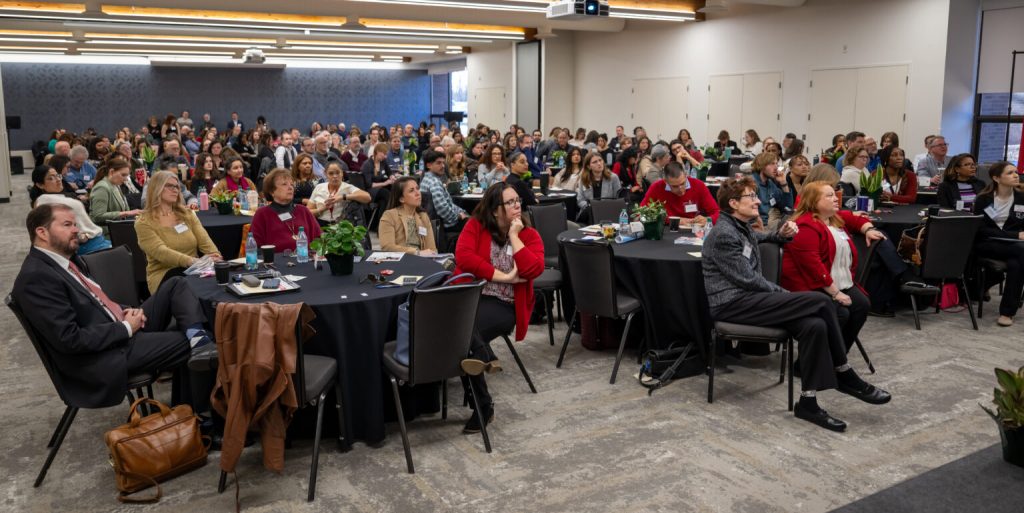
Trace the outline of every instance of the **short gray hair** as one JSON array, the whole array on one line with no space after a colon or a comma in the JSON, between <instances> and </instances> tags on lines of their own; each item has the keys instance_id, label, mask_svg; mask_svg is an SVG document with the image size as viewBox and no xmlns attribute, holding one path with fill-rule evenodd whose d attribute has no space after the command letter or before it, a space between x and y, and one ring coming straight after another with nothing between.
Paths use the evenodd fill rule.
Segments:
<instances>
[{"instance_id":1,"label":"short gray hair","mask_svg":"<svg viewBox=\"0 0 1024 513\"><path fill-rule=\"evenodd\" d=\"M652 159L657 160L669 155L669 150L666 146L661 144L656 144L653 149L651 153Z\"/></svg>"},{"instance_id":2,"label":"short gray hair","mask_svg":"<svg viewBox=\"0 0 1024 513\"><path fill-rule=\"evenodd\" d=\"M77 155L82 155L86 158L88 158L88 150L84 146L80 145L74 145L70 150L68 154L69 158L73 158Z\"/></svg>"}]
</instances>

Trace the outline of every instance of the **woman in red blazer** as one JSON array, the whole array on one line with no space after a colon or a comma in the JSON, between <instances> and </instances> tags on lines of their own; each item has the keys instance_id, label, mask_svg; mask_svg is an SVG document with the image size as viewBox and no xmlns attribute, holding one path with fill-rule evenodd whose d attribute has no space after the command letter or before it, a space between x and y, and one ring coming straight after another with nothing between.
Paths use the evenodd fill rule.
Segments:
<instances>
[{"instance_id":1,"label":"woman in red blazer","mask_svg":"<svg viewBox=\"0 0 1024 513\"><path fill-rule=\"evenodd\" d=\"M862 287L854 281L858 259L857 251L852 240L851 229L865 234L870 242L884 238L867 219L839 209L838 199L832 186L825 182L816 182L805 185L801 194L801 200L793 217L799 229L792 241L786 245L783 256L782 281L781 285L789 291L819 291L831 297L837 304L837 311L847 350L852 346L865 322L870 308L870 302Z\"/></svg>"},{"instance_id":2,"label":"woman in red blazer","mask_svg":"<svg viewBox=\"0 0 1024 513\"><path fill-rule=\"evenodd\" d=\"M544 247L539 235L522 216L521 200L515 189L506 183L500 182L489 187L461 233L456 246L455 254L457 273L468 273L486 281L480 301L469 358L462 363L478 394L477 398L482 412L475 412L464 428L465 433L480 432L481 418L488 424L493 417L493 405L484 380L479 371L495 372L501 369L489 346L489 341L515 329L515 341L521 341L525 338L534 304L533 280L544 271ZM463 381L468 394L472 392Z\"/></svg>"}]
</instances>

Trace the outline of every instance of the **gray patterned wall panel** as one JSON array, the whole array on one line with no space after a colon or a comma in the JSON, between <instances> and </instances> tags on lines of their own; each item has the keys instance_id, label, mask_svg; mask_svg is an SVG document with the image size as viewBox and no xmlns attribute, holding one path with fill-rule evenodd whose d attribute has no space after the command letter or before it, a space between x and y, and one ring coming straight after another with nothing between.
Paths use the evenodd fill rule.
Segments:
<instances>
[{"instance_id":1,"label":"gray patterned wall panel","mask_svg":"<svg viewBox=\"0 0 1024 513\"><path fill-rule=\"evenodd\" d=\"M428 120L430 103L430 80L425 70L355 70L295 68L273 69L163 68L150 66L4 63L1 67L6 114L22 117L22 129L10 131L11 147L16 150L29 149L33 141L47 138L54 127L62 127L78 133L90 126L111 136L119 127L128 126L135 130L144 125L152 113L161 119L171 112L178 116L182 110L189 110L193 119L199 121L203 112L210 112L217 127L223 131L231 111L237 111L246 127L252 126L258 115L263 114L274 128L298 126L305 133L314 119L322 123L343 121L350 127L354 123L365 129L374 121L383 124Z\"/></svg>"}]
</instances>

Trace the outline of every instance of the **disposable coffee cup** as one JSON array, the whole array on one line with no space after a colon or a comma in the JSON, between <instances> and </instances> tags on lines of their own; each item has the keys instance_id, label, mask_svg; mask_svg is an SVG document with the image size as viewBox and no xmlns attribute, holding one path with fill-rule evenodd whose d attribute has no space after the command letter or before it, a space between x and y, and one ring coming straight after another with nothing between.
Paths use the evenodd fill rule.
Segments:
<instances>
[{"instance_id":1,"label":"disposable coffee cup","mask_svg":"<svg viewBox=\"0 0 1024 513\"><path fill-rule=\"evenodd\" d=\"M215 272L216 280L218 284L228 284L230 277L230 264L227 262L216 262L214 266Z\"/></svg>"},{"instance_id":2,"label":"disposable coffee cup","mask_svg":"<svg viewBox=\"0 0 1024 513\"><path fill-rule=\"evenodd\" d=\"M679 230L679 226L680 224L681 218L677 216L669 216L669 227L670 231L675 232Z\"/></svg>"},{"instance_id":3,"label":"disposable coffee cup","mask_svg":"<svg viewBox=\"0 0 1024 513\"><path fill-rule=\"evenodd\" d=\"M265 264L272 264L274 261L274 257L276 246L274 245L263 245L261 247L262 257Z\"/></svg>"}]
</instances>

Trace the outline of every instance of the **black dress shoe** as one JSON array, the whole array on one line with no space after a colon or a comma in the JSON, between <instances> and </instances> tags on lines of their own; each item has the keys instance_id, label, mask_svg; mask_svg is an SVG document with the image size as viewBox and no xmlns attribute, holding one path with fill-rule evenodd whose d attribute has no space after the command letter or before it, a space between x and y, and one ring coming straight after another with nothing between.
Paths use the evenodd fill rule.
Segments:
<instances>
[{"instance_id":1,"label":"black dress shoe","mask_svg":"<svg viewBox=\"0 0 1024 513\"><path fill-rule=\"evenodd\" d=\"M888 403L891 399L891 395L886 391L869 384L865 383L863 388L859 388L840 382L837 387L838 391L854 397L870 404L883 404Z\"/></svg>"},{"instance_id":2,"label":"black dress shoe","mask_svg":"<svg viewBox=\"0 0 1024 513\"><path fill-rule=\"evenodd\" d=\"M216 344L212 343L208 343L192 348L188 364L189 369L195 371L216 371L218 366L218 354Z\"/></svg>"},{"instance_id":3,"label":"black dress shoe","mask_svg":"<svg viewBox=\"0 0 1024 513\"><path fill-rule=\"evenodd\" d=\"M478 415L479 412L475 411L464 427L463 432L465 434L473 434L480 433L481 429L481 422L480 418L482 417L486 419L485 424L490 424L494 416L494 412L493 405L480 406L483 411L483 415Z\"/></svg>"},{"instance_id":4,"label":"black dress shoe","mask_svg":"<svg viewBox=\"0 0 1024 513\"><path fill-rule=\"evenodd\" d=\"M820 408L815 412L809 411L797 403L794 408L794 413L796 417L801 419L806 420L819 426L832 431L841 432L845 431L847 424L841 420L835 418L829 415L826 410Z\"/></svg>"},{"instance_id":5,"label":"black dress shoe","mask_svg":"<svg viewBox=\"0 0 1024 513\"><path fill-rule=\"evenodd\" d=\"M887 318L891 318L895 317L895 313L887 308L884 308L879 310L869 310L868 314L869 316Z\"/></svg>"}]
</instances>

